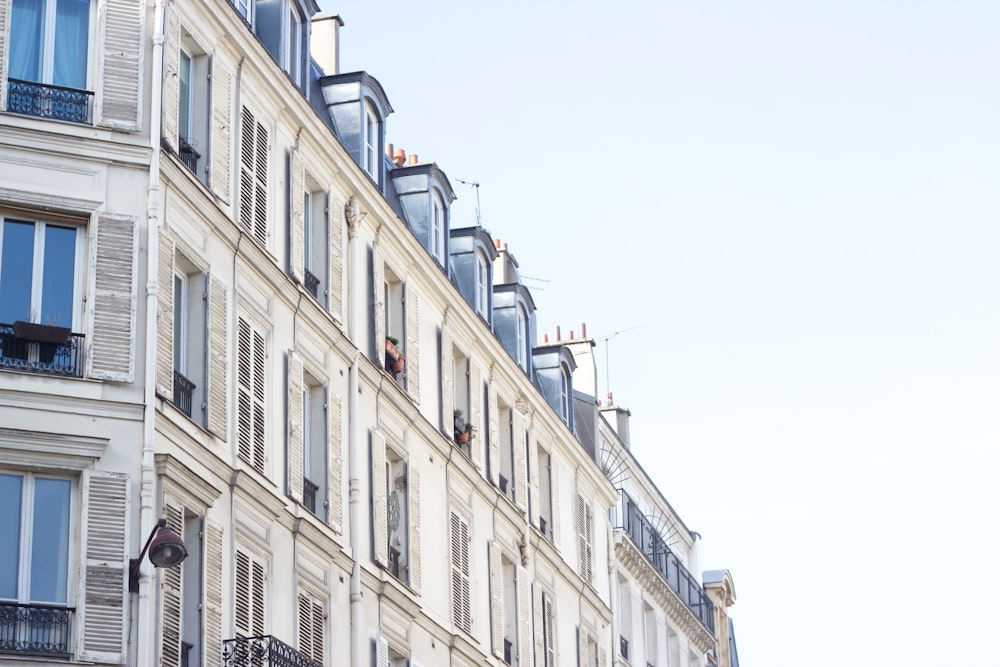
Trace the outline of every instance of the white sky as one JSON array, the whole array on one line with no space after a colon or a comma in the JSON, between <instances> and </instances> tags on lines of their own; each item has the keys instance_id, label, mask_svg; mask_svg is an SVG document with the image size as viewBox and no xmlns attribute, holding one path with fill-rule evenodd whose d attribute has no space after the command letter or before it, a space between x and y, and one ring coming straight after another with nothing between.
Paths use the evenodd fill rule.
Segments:
<instances>
[{"instance_id":1,"label":"white sky","mask_svg":"<svg viewBox=\"0 0 1000 667\"><path fill-rule=\"evenodd\" d=\"M633 449L690 528L703 534L702 567L731 569L739 598L732 610L742 667L996 664L997 584L1000 432L1000 3L968 0L561 2L377 2L324 0L322 8L342 15L342 70L365 70L379 79L396 111L388 120L388 141L444 168L460 198L453 210L453 226L474 224L475 192L457 179L480 182L482 224L515 252L539 308L539 331L576 329L585 321L593 338L636 327L608 340L610 383L618 403L632 410ZM605 391L604 343L600 344L600 388Z\"/></svg>"}]
</instances>

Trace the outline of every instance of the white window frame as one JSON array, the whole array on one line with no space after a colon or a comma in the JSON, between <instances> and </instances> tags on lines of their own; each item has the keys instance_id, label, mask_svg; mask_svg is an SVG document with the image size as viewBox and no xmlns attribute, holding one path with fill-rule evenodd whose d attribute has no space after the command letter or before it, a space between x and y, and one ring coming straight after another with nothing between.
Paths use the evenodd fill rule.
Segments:
<instances>
[{"instance_id":1,"label":"white window frame","mask_svg":"<svg viewBox=\"0 0 1000 667\"><path fill-rule=\"evenodd\" d=\"M193 148L195 140L193 129L195 111L194 104L196 83L195 78L196 72L195 57L188 49L181 45L179 49L178 74L178 130L179 138L184 140ZM183 72L186 70L187 78L186 105L184 98Z\"/></svg>"},{"instance_id":2,"label":"white window frame","mask_svg":"<svg viewBox=\"0 0 1000 667\"><path fill-rule=\"evenodd\" d=\"M569 419L570 399L569 395L570 391L570 378L568 369L565 364L560 364L560 393L561 417L565 424L569 424Z\"/></svg>"},{"instance_id":3,"label":"white window frame","mask_svg":"<svg viewBox=\"0 0 1000 667\"><path fill-rule=\"evenodd\" d=\"M42 54L39 81L33 82L44 85L54 85L54 59L57 0L40 0L44 5L44 12L42 32L42 43L40 47ZM90 0L89 4L88 25L88 33L86 49L86 79L83 90L93 91L93 58L91 54L95 51L96 26L96 1ZM8 0L12 6L14 0ZM12 26L7 26L9 31Z\"/></svg>"},{"instance_id":4,"label":"white window frame","mask_svg":"<svg viewBox=\"0 0 1000 667\"><path fill-rule=\"evenodd\" d=\"M488 284L488 278L489 274L488 267L486 260L482 253L477 251L476 256L476 311L481 315L488 318L489 303Z\"/></svg>"},{"instance_id":5,"label":"white window frame","mask_svg":"<svg viewBox=\"0 0 1000 667\"><path fill-rule=\"evenodd\" d=\"M188 376L188 339L190 335L188 312L189 305L188 298L188 280L187 275L179 271L174 272L174 311L173 315L174 343L174 369L186 377Z\"/></svg>"},{"instance_id":6,"label":"white window frame","mask_svg":"<svg viewBox=\"0 0 1000 667\"><path fill-rule=\"evenodd\" d=\"M254 22L254 0L232 0L232 1L238 12L249 25L253 26Z\"/></svg>"},{"instance_id":7,"label":"white window frame","mask_svg":"<svg viewBox=\"0 0 1000 667\"><path fill-rule=\"evenodd\" d=\"M516 316L516 337L517 363L523 369L527 370L527 331L528 319L524 307L519 303L515 306Z\"/></svg>"},{"instance_id":8,"label":"white window frame","mask_svg":"<svg viewBox=\"0 0 1000 667\"><path fill-rule=\"evenodd\" d=\"M444 241L446 222L445 207L442 199L438 191L434 190L432 198L431 241L432 254L438 262L443 265L444 261Z\"/></svg>"},{"instance_id":9,"label":"white window frame","mask_svg":"<svg viewBox=\"0 0 1000 667\"><path fill-rule=\"evenodd\" d=\"M362 127L363 132L362 141L362 168L378 185L379 181L379 171L378 167L379 151L378 147L379 141L380 124L378 115L370 102L366 101L364 105L364 121Z\"/></svg>"},{"instance_id":10,"label":"white window frame","mask_svg":"<svg viewBox=\"0 0 1000 667\"><path fill-rule=\"evenodd\" d=\"M300 88L303 84L303 60L302 56L303 46L303 19L296 2L289 0L285 13L288 23L283 35L284 44L283 53L283 68Z\"/></svg>"}]
</instances>

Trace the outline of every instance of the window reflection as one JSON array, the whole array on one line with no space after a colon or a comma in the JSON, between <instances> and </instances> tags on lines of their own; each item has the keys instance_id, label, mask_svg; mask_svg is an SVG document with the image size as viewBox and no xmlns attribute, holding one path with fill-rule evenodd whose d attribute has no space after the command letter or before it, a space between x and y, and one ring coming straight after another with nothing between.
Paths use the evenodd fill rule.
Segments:
<instances>
[{"instance_id":1,"label":"window reflection","mask_svg":"<svg viewBox=\"0 0 1000 667\"><path fill-rule=\"evenodd\" d=\"M70 480L62 479L35 478L34 518L32 529L30 594L31 601L66 603L69 539Z\"/></svg>"}]
</instances>

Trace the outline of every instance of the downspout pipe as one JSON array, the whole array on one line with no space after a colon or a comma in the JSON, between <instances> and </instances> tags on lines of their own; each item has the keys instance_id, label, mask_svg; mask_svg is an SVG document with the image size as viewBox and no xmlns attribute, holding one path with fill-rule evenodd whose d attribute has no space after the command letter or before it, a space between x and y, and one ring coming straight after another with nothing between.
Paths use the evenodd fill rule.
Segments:
<instances>
[{"instance_id":1,"label":"downspout pipe","mask_svg":"<svg viewBox=\"0 0 1000 667\"><path fill-rule=\"evenodd\" d=\"M158 231L161 224L160 177L160 140L162 117L162 88L164 57L164 30L165 0L155 0L152 40L152 54L149 127L150 159L147 192L146 246L147 254L145 333L143 437L141 454L139 537L140 541L152 531L156 517L154 515L155 489L155 417L156 383L155 373L157 352L156 329L158 301L157 286L158 248ZM138 621L137 664L151 665L156 663L153 587L152 576L140 576L137 610Z\"/></svg>"},{"instance_id":2,"label":"downspout pipe","mask_svg":"<svg viewBox=\"0 0 1000 667\"><path fill-rule=\"evenodd\" d=\"M349 373L348 403L349 423L349 523L351 552L353 561L350 583L351 667L365 667L363 611L361 580L361 486L362 462L365 458L364 437L359 406L359 367L362 356L360 344L360 315L363 309L360 301L363 291L360 287L364 282L361 273L361 248L362 242L357 233L361 217L357 200L352 196L346 204L345 215L348 224L349 240L348 256L349 264L348 288L349 292L348 313L348 335L355 348L354 356Z\"/></svg>"}]
</instances>

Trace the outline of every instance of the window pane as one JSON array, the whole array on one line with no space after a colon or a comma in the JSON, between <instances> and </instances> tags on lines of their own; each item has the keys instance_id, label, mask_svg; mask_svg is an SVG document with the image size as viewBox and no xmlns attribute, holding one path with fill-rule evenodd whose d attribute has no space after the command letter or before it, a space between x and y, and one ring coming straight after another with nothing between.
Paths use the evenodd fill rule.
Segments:
<instances>
[{"instance_id":1,"label":"window pane","mask_svg":"<svg viewBox=\"0 0 1000 667\"><path fill-rule=\"evenodd\" d=\"M0 599L17 599L17 591L20 533L22 478L16 475L0 474Z\"/></svg>"},{"instance_id":2,"label":"window pane","mask_svg":"<svg viewBox=\"0 0 1000 667\"><path fill-rule=\"evenodd\" d=\"M0 322L10 324L18 320L29 320L31 313L31 292L34 238L35 228L34 224L7 220L3 225L2 254L0 258Z\"/></svg>"},{"instance_id":3,"label":"window pane","mask_svg":"<svg viewBox=\"0 0 1000 667\"><path fill-rule=\"evenodd\" d=\"M31 602L66 602L69 538L70 480L37 478L35 482L35 492L32 527L30 598Z\"/></svg>"},{"instance_id":4,"label":"window pane","mask_svg":"<svg viewBox=\"0 0 1000 667\"><path fill-rule=\"evenodd\" d=\"M43 38L42 31L43 3L33 0L14 0L11 12L10 51L9 77L30 81L41 81L41 57Z\"/></svg>"},{"instance_id":5,"label":"window pane","mask_svg":"<svg viewBox=\"0 0 1000 667\"><path fill-rule=\"evenodd\" d=\"M87 86L87 72L90 0L57 0L55 35L53 50L53 84L84 90Z\"/></svg>"},{"instance_id":6,"label":"window pane","mask_svg":"<svg viewBox=\"0 0 1000 667\"><path fill-rule=\"evenodd\" d=\"M179 371L183 374L185 370L183 362L183 349L182 344L184 333L183 323L184 319L185 283L183 279L175 274L174 281L173 347L174 363L174 369Z\"/></svg>"},{"instance_id":7,"label":"window pane","mask_svg":"<svg viewBox=\"0 0 1000 667\"><path fill-rule=\"evenodd\" d=\"M73 327L73 291L75 271L75 247L77 229L70 227L61 227L53 225L46 225L43 267L42 298L42 310L40 320L42 324Z\"/></svg>"},{"instance_id":8,"label":"window pane","mask_svg":"<svg viewBox=\"0 0 1000 667\"><path fill-rule=\"evenodd\" d=\"M180 51L179 78L179 110L178 125L181 138L185 139L190 143L192 139L190 128L190 115L191 99L190 95L191 71L191 58L185 51Z\"/></svg>"}]
</instances>

